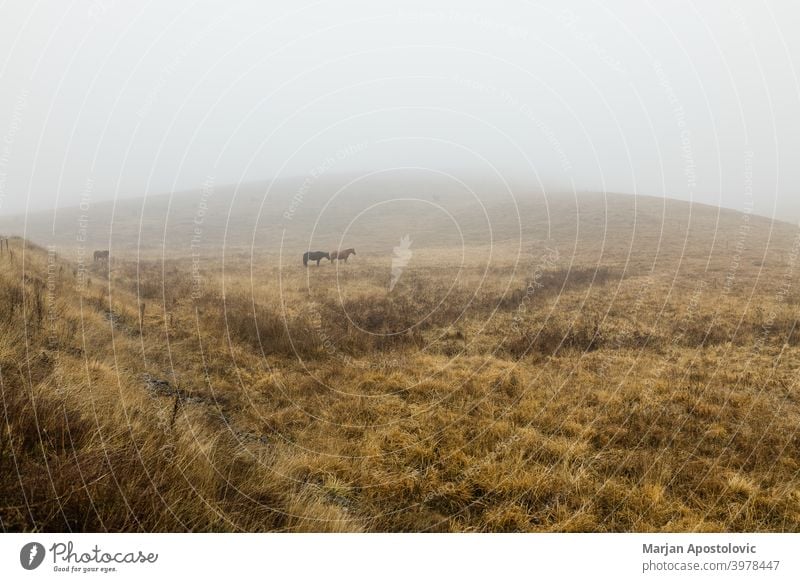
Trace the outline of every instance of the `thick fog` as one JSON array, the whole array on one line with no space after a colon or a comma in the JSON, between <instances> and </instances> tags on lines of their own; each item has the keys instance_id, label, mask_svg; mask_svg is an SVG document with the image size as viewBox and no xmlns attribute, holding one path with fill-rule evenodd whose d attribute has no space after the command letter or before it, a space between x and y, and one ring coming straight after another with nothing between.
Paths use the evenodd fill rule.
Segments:
<instances>
[{"instance_id":1,"label":"thick fog","mask_svg":"<svg viewBox=\"0 0 800 582\"><path fill-rule=\"evenodd\" d=\"M463 180L488 175L540 184L549 191L600 190L682 198L793 220L800 218L800 84L798 80L800 8L795 0L610 1L462 2L351 2L268 1L126 2L109 0L14 0L2 3L0 23L0 211L3 215L99 200L199 188L209 180L221 184L307 175L318 168L337 173L362 173L397 167L430 168Z\"/></svg>"}]
</instances>

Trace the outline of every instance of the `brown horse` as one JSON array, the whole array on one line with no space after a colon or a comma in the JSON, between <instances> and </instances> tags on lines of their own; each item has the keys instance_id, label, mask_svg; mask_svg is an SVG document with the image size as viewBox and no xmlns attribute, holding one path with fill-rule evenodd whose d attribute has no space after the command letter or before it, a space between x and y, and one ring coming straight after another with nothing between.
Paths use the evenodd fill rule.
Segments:
<instances>
[{"instance_id":1,"label":"brown horse","mask_svg":"<svg viewBox=\"0 0 800 582\"><path fill-rule=\"evenodd\" d=\"M332 251L330 254L330 261L337 260L344 260L346 263L348 258L351 255L356 255L356 252L354 248L343 249L345 250Z\"/></svg>"},{"instance_id":2,"label":"brown horse","mask_svg":"<svg viewBox=\"0 0 800 582\"><path fill-rule=\"evenodd\" d=\"M332 261L333 260L329 254L329 253L321 251L310 251L303 254L303 263L307 268L309 260L316 261L318 267L320 266L320 262L324 257Z\"/></svg>"}]
</instances>

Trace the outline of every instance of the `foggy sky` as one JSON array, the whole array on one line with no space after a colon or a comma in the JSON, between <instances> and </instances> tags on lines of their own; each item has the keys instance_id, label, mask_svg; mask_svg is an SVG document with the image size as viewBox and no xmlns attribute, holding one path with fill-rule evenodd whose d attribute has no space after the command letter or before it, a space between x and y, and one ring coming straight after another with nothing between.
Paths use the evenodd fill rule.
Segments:
<instances>
[{"instance_id":1,"label":"foggy sky","mask_svg":"<svg viewBox=\"0 0 800 582\"><path fill-rule=\"evenodd\" d=\"M450 172L456 177L500 175L557 190L602 190L682 198L793 220L800 219L800 84L798 80L800 8L795 0L620 1L456 2L260 2L216 1L139 3L108 0L11 0L0 7L0 214L9 214L99 200L199 188L210 179L219 185L307 174L328 160L330 171L356 173L396 167L421 167Z\"/></svg>"}]
</instances>

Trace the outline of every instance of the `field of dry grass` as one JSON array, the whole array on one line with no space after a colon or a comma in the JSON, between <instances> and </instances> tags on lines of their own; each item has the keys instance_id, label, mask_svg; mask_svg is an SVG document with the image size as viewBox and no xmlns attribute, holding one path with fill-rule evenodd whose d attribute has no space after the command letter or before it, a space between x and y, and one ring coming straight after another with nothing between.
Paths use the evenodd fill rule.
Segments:
<instances>
[{"instance_id":1,"label":"field of dry grass","mask_svg":"<svg viewBox=\"0 0 800 582\"><path fill-rule=\"evenodd\" d=\"M301 267L298 250L286 256L225 251L227 255L141 260L125 254L83 270L70 257L12 239L13 258L0 256L0 475L0 530L13 531L800 531L800 333L796 328L800 297L797 229L769 221L684 207L609 232L609 213L582 213L577 226L553 228L544 236L467 247L419 246L390 292L391 250L363 248L347 264Z\"/></svg>"}]
</instances>

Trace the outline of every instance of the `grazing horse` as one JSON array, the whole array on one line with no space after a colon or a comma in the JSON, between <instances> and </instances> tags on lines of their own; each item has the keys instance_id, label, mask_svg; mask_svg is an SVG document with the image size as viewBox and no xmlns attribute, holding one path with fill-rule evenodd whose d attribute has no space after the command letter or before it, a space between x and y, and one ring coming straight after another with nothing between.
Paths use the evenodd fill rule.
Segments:
<instances>
[{"instance_id":1,"label":"grazing horse","mask_svg":"<svg viewBox=\"0 0 800 582\"><path fill-rule=\"evenodd\" d=\"M329 253L322 251L310 251L303 254L303 264L307 267L309 260L317 262L317 266L320 266L320 262L324 257L331 261L331 257Z\"/></svg>"},{"instance_id":2,"label":"grazing horse","mask_svg":"<svg viewBox=\"0 0 800 582\"><path fill-rule=\"evenodd\" d=\"M102 260L108 261L109 259L110 251L108 250L96 250L95 252L94 250L93 258L95 262Z\"/></svg>"},{"instance_id":3,"label":"grazing horse","mask_svg":"<svg viewBox=\"0 0 800 582\"><path fill-rule=\"evenodd\" d=\"M356 255L356 252L354 248L349 248L344 250L334 251L330 253L330 261L337 260L344 260L346 263L348 258L351 255Z\"/></svg>"}]
</instances>

